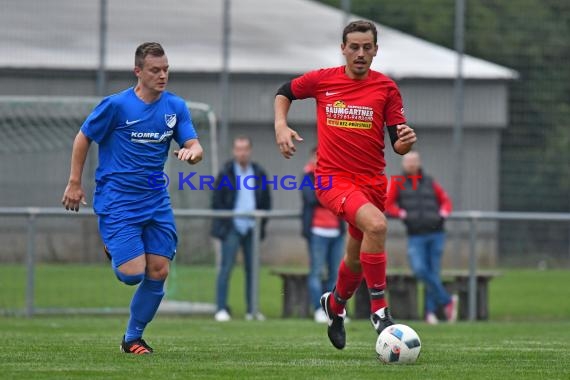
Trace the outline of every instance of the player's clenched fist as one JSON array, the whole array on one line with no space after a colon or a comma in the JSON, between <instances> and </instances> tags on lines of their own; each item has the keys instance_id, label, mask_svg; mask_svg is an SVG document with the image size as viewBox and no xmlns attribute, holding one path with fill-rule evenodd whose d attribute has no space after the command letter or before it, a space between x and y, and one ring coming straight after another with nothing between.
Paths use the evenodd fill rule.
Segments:
<instances>
[{"instance_id":1,"label":"player's clenched fist","mask_svg":"<svg viewBox=\"0 0 570 380\"><path fill-rule=\"evenodd\" d=\"M297 132L285 125L281 126L276 126L275 130L276 136L276 142L279 148L282 155L287 159L291 158L294 154L296 152L296 148L293 142L293 138L297 141L303 141L303 139Z\"/></svg>"},{"instance_id":2,"label":"player's clenched fist","mask_svg":"<svg viewBox=\"0 0 570 380\"><path fill-rule=\"evenodd\" d=\"M405 124L398 124L397 127L397 133L398 139L394 145L394 150L398 153L402 155L407 153L411 150L412 146L417 140L417 136L412 128Z\"/></svg>"},{"instance_id":3,"label":"player's clenched fist","mask_svg":"<svg viewBox=\"0 0 570 380\"><path fill-rule=\"evenodd\" d=\"M403 124L401 124L397 126L397 131L398 137L401 142L405 144L412 144L416 142L417 138L415 133L413 129L407 125Z\"/></svg>"}]
</instances>

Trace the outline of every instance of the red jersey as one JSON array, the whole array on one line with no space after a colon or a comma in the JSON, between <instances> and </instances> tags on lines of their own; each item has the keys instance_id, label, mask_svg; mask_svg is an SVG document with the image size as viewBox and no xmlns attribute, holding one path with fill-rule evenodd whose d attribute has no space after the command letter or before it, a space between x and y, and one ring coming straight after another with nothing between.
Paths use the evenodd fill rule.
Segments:
<instances>
[{"instance_id":1,"label":"red jersey","mask_svg":"<svg viewBox=\"0 0 570 380\"><path fill-rule=\"evenodd\" d=\"M326 176L344 173L372 177L383 175L385 166L384 151L384 126L402 124L406 122L400 92L393 80L378 72L370 70L366 79L360 80L350 79L345 72L345 66L312 71L292 80L291 87L294 96L299 99L315 97L317 109L317 133L318 139L316 176Z\"/></svg>"}]
</instances>

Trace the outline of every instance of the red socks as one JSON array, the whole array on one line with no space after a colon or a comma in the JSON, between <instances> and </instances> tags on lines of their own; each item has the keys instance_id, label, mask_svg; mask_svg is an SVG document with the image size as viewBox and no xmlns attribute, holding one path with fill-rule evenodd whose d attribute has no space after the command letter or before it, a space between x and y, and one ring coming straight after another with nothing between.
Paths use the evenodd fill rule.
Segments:
<instances>
[{"instance_id":1,"label":"red socks","mask_svg":"<svg viewBox=\"0 0 570 380\"><path fill-rule=\"evenodd\" d=\"M384 291L386 287L386 256L385 252L377 253L369 253L361 252L360 257L362 268L370 294L371 312L373 313L382 308L387 307Z\"/></svg>"},{"instance_id":2,"label":"red socks","mask_svg":"<svg viewBox=\"0 0 570 380\"><path fill-rule=\"evenodd\" d=\"M335 290L332 297L330 297L330 309L336 314L342 314L347 300L351 297L358 288L362 280L363 274L362 272L353 272L345 263L342 259L339 269Z\"/></svg>"},{"instance_id":3,"label":"red socks","mask_svg":"<svg viewBox=\"0 0 570 380\"><path fill-rule=\"evenodd\" d=\"M353 294L359 286L364 275L370 294L371 312L373 313L388 305L385 298L386 278L386 266L387 262L385 252L379 253L369 253L361 252L360 257L362 272L354 273L345 263L342 259L339 269L335 292L330 299L330 310L337 314L342 314L347 300L351 298Z\"/></svg>"}]
</instances>

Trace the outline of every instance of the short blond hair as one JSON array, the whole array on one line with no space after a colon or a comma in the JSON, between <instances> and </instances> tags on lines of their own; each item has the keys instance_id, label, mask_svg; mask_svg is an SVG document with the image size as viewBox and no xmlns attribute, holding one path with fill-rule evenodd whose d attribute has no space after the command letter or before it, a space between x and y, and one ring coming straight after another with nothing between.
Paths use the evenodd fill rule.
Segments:
<instances>
[{"instance_id":1,"label":"short blond hair","mask_svg":"<svg viewBox=\"0 0 570 380\"><path fill-rule=\"evenodd\" d=\"M145 58L150 55L152 56L161 57L165 55L165 52L163 48L159 43L155 42L145 42L138 46L135 53L135 67L143 68Z\"/></svg>"}]
</instances>

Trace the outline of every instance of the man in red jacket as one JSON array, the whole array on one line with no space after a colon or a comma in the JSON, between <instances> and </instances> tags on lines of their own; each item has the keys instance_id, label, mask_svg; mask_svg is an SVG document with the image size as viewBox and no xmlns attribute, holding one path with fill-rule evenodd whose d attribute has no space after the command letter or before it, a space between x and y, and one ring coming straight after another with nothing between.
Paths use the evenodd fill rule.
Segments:
<instances>
[{"instance_id":1,"label":"man in red jacket","mask_svg":"<svg viewBox=\"0 0 570 380\"><path fill-rule=\"evenodd\" d=\"M426 322L433 324L439 323L435 311L443 305L448 322L454 322L457 318L457 296L451 296L445 289L440 279L441 259L445 243L444 220L452 212L452 202L444 190L432 177L428 176L422 171L419 152L413 151L404 156L402 162L403 170L407 180L403 183L392 182L389 187L386 204L386 214L395 217L402 219L407 228L409 238L408 245L408 257L411 268L417 277L425 283L426 287L425 314Z\"/></svg>"}]
</instances>

